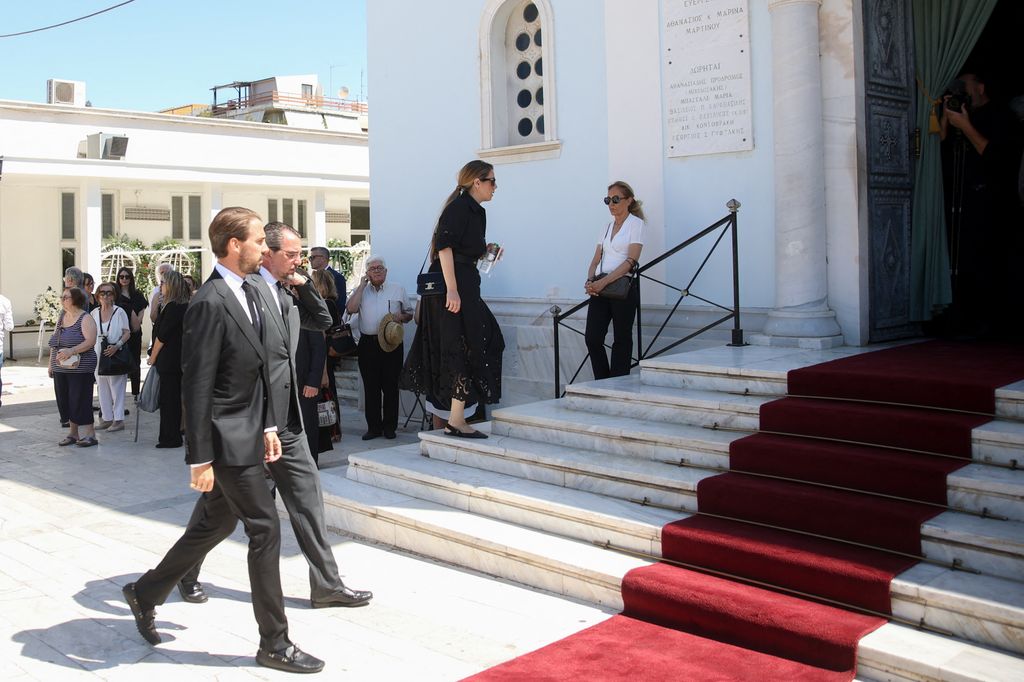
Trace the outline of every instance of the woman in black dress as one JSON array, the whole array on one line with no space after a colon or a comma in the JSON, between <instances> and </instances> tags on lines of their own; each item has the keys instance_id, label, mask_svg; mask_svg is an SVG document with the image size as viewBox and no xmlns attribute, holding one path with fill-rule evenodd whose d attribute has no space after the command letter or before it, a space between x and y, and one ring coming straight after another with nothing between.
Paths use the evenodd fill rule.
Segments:
<instances>
[{"instance_id":1,"label":"woman in black dress","mask_svg":"<svg viewBox=\"0 0 1024 682\"><path fill-rule=\"evenodd\" d=\"M486 434L471 429L466 423L464 411L467 402L495 403L499 401L504 340L495 318L480 296L480 277L476 262L486 253L486 213L481 204L492 199L496 188L493 165L476 160L465 165L459 172L457 186L447 200L433 234L430 253L430 272L442 272L447 294L422 297L421 322L417 329L403 373L402 387L421 393L434 405L451 411L445 434L464 438L486 438Z\"/></svg>"},{"instance_id":2,"label":"woman in black dress","mask_svg":"<svg viewBox=\"0 0 1024 682\"><path fill-rule=\"evenodd\" d=\"M155 328L153 345L148 363L155 366L160 376L160 391L159 398L160 424L157 448L176 448L182 446L182 400L181 396L183 320L190 298L190 292L181 274L173 269L164 273L161 288L163 304Z\"/></svg>"},{"instance_id":3,"label":"woman in black dress","mask_svg":"<svg viewBox=\"0 0 1024 682\"><path fill-rule=\"evenodd\" d=\"M137 398L140 388L140 365L142 342L142 312L148 305L148 300L136 287L136 281L132 270L126 267L118 269L116 284L117 288L116 304L124 309L129 318L131 333L128 343L131 359L129 374L132 395Z\"/></svg>"}]
</instances>

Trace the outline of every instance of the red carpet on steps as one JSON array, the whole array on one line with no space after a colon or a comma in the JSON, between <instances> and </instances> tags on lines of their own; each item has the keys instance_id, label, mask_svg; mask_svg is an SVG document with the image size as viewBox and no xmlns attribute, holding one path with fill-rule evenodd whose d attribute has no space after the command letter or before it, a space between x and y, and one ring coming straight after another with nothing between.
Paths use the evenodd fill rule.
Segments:
<instances>
[{"instance_id":1,"label":"red carpet on steps","mask_svg":"<svg viewBox=\"0 0 1024 682\"><path fill-rule=\"evenodd\" d=\"M759 415L762 432L731 443L730 472L701 480L697 490L699 514L662 528L662 557L692 568L663 563L632 570L622 581L623 615L475 676L473 680L724 680L781 679L850 680L856 669L856 647L860 637L883 624L886 619L836 607L836 603L889 615L891 578L913 565L921 551L920 525L944 509L947 476L971 458L971 431L990 417L948 411L994 412L994 389L1024 378L1024 354L1020 346L931 341L867 353L789 372L789 394L833 399L786 398L763 404Z\"/></svg>"},{"instance_id":2,"label":"red carpet on steps","mask_svg":"<svg viewBox=\"0 0 1024 682\"><path fill-rule=\"evenodd\" d=\"M486 670L466 679L475 682L571 682L617 680L639 682L725 682L775 680L791 682L843 682L850 679L850 674L828 671L807 665L619 615L538 650Z\"/></svg>"}]
</instances>

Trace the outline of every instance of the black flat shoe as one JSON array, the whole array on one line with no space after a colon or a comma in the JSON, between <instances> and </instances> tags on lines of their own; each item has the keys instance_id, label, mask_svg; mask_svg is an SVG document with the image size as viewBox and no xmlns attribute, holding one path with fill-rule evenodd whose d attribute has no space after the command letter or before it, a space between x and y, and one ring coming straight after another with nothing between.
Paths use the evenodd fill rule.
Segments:
<instances>
[{"instance_id":1,"label":"black flat shoe","mask_svg":"<svg viewBox=\"0 0 1024 682\"><path fill-rule=\"evenodd\" d=\"M135 583L129 583L122 588L122 592L135 620L138 631L147 642L153 645L161 643L161 638L155 627L155 609L151 607L147 609L144 609L135 592Z\"/></svg>"},{"instance_id":2,"label":"black flat shoe","mask_svg":"<svg viewBox=\"0 0 1024 682\"><path fill-rule=\"evenodd\" d=\"M189 603L204 603L208 601L208 597L205 592L201 583L197 582L186 583L185 581L179 581L177 585L178 590L183 600Z\"/></svg>"},{"instance_id":3,"label":"black flat shoe","mask_svg":"<svg viewBox=\"0 0 1024 682\"><path fill-rule=\"evenodd\" d=\"M464 432L450 425L443 430L445 435L463 438L476 439L484 439L488 438L488 435L480 431L474 431Z\"/></svg>"},{"instance_id":4,"label":"black flat shoe","mask_svg":"<svg viewBox=\"0 0 1024 682\"><path fill-rule=\"evenodd\" d=\"M155 446L157 448L177 448L182 446L182 443L174 444L167 444L158 442Z\"/></svg>"},{"instance_id":5,"label":"black flat shoe","mask_svg":"<svg viewBox=\"0 0 1024 682\"><path fill-rule=\"evenodd\" d=\"M371 440L381 436L382 435L380 432L372 431L368 431L362 435L362 440L365 441Z\"/></svg>"},{"instance_id":6,"label":"black flat shoe","mask_svg":"<svg viewBox=\"0 0 1024 682\"><path fill-rule=\"evenodd\" d=\"M318 599L311 598L311 607L315 609L319 608L340 607L357 607L366 605L373 597L372 591L354 590L345 586L342 589L326 596Z\"/></svg>"},{"instance_id":7,"label":"black flat shoe","mask_svg":"<svg viewBox=\"0 0 1024 682\"><path fill-rule=\"evenodd\" d=\"M263 666L287 672L300 673L318 673L324 668L324 661L301 651L295 644L283 650L278 652L272 652L259 649L256 656L256 662Z\"/></svg>"},{"instance_id":8,"label":"black flat shoe","mask_svg":"<svg viewBox=\"0 0 1024 682\"><path fill-rule=\"evenodd\" d=\"M395 431L385 431L383 436L387 439L395 439L396 435Z\"/></svg>"}]
</instances>

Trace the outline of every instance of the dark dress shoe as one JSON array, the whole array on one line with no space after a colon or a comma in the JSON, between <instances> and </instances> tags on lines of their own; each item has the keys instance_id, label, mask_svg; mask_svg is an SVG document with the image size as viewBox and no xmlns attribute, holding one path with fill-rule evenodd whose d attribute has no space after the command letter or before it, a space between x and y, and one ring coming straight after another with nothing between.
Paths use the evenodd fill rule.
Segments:
<instances>
[{"instance_id":1,"label":"dark dress shoe","mask_svg":"<svg viewBox=\"0 0 1024 682\"><path fill-rule=\"evenodd\" d=\"M390 430L392 431L385 431L383 436L387 439L394 439L396 438L396 434L394 430Z\"/></svg>"},{"instance_id":2,"label":"dark dress shoe","mask_svg":"<svg viewBox=\"0 0 1024 682\"><path fill-rule=\"evenodd\" d=\"M362 440L365 441L371 440L381 436L382 435L380 432L372 431L368 431L362 435Z\"/></svg>"},{"instance_id":3,"label":"dark dress shoe","mask_svg":"<svg viewBox=\"0 0 1024 682\"><path fill-rule=\"evenodd\" d=\"M463 438L476 439L487 439L488 435L480 431L462 431L450 425L445 428L443 432L445 435Z\"/></svg>"},{"instance_id":4,"label":"dark dress shoe","mask_svg":"<svg viewBox=\"0 0 1024 682\"><path fill-rule=\"evenodd\" d=\"M135 582L125 585L122 589L123 595L133 615L138 631L147 642L153 645L161 643L161 638L155 627L155 612L154 608L144 608L137 596L135 590Z\"/></svg>"},{"instance_id":5,"label":"dark dress shoe","mask_svg":"<svg viewBox=\"0 0 1024 682\"><path fill-rule=\"evenodd\" d=\"M162 443L158 442L155 446L157 448L178 448L182 446L182 443L172 444Z\"/></svg>"},{"instance_id":6,"label":"dark dress shoe","mask_svg":"<svg viewBox=\"0 0 1024 682\"><path fill-rule=\"evenodd\" d=\"M179 581L177 585L178 590L183 600L190 603L204 603L208 601L208 597L205 592L201 583L197 582L191 582Z\"/></svg>"},{"instance_id":7,"label":"dark dress shoe","mask_svg":"<svg viewBox=\"0 0 1024 682\"><path fill-rule=\"evenodd\" d=\"M257 663L266 667L293 673L318 673L324 668L324 661L301 651L295 644L281 651L273 652L259 649L256 656Z\"/></svg>"},{"instance_id":8,"label":"dark dress shoe","mask_svg":"<svg viewBox=\"0 0 1024 682\"><path fill-rule=\"evenodd\" d=\"M311 608L349 607L357 607L366 605L373 597L372 591L356 590L346 587L342 587L342 589L320 598L311 598Z\"/></svg>"}]
</instances>

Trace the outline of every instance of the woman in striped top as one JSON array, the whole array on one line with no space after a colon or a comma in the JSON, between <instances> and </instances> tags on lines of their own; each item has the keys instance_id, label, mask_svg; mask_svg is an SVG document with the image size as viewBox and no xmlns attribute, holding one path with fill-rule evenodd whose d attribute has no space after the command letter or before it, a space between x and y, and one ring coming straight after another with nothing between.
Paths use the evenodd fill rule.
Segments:
<instances>
[{"instance_id":1,"label":"woman in striped top","mask_svg":"<svg viewBox=\"0 0 1024 682\"><path fill-rule=\"evenodd\" d=\"M64 290L61 297L63 311L49 342L50 350L49 374L53 378L58 401L62 403L70 424L69 433L58 445L63 446L75 444L81 447L89 447L98 444L93 426L92 403L94 376L97 360L94 348L97 330L94 319L85 312L86 294L75 286Z\"/></svg>"}]
</instances>

